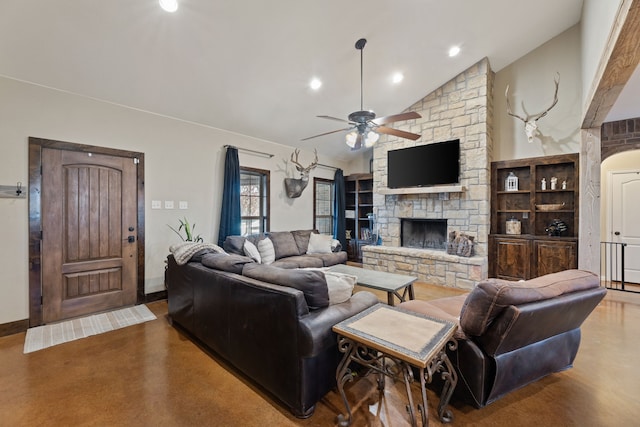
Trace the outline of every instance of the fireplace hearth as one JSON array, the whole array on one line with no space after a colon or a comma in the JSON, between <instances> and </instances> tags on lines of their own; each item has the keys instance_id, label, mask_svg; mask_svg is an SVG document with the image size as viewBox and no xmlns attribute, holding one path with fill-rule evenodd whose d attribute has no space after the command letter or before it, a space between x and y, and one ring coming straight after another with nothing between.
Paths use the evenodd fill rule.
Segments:
<instances>
[{"instance_id":1,"label":"fireplace hearth","mask_svg":"<svg viewBox=\"0 0 640 427\"><path fill-rule=\"evenodd\" d=\"M447 239L447 219L427 219L401 218L401 247L411 248L445 250Z\"/></svg>"}]
</instances>

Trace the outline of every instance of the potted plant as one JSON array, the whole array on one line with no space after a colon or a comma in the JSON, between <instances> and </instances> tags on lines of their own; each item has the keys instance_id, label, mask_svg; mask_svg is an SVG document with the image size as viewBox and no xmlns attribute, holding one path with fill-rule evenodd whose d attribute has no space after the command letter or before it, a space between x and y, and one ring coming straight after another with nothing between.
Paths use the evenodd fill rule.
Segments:
<instances>
[{"instance_id":1,"label":"potted plant","mask_svg":"<svg viewBox=\"0 0 640 427\"><path fill-rule=\"evenodd\" d=\"M195 223L191 225L185 216L184 219L179 219L179 225L178 229L168 225L169 228L179 235L182 241L189 242L203 242L203 238L200 235L194 236ZM182 231L184 231L184 235L183 237Z\"/></svg>"}]
</instances>

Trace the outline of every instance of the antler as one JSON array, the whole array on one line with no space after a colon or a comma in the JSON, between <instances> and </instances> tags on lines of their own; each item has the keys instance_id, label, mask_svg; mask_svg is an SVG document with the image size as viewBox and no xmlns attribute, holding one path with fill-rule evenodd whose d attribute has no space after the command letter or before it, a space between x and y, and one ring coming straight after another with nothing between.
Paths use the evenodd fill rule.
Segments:
<instances>
[{"instance_id":1,"label":"antler","mask_svg":"<svg viewBox=\"0 0 640 427\"><path fill-rule=\"evenodd\" d=\"M506 103L507 107L507 111L508 115L515 117L521 120L526 123L527 121L528 120L512 112L510 104L508 94L509 86L508 84L505 91Z\"/></svg>"},{"instance_id":2,"label":"antler","mask_svg":"<svg viewBox=\"0 0 640 427\"><path fill-rule=\"evenodd\" d=\"M554 99L550 107L546 109L543 113L539 114L534 120L536 121L541 118L545 116L556 104L558 101L558 95L557 97L559 85L560 75L558 72L557 75L554 79L555 85Z\"/></svg>"},{"instance_id":3,"label":"antler","mask_svg":"<svg viewBox=\"0 0 640 427\"><path fill-rule=\"evenodd\" d=\"M296 169L304 176L306 175L313 169L317 166L318 162L318 160L317 149L314 149L315 158L313 162L308 166L306 168L301 165L298 161L298 156L300 151L299 149L295 149L294 153L292 153L291 158L292 164L296 165ZM295 158L294 160L294 156L295 154Z\"/></svg>"},{"instance_id":4,"label":"antler","mask_svg":"<svg viewBox=\"0 0 640 427\"><path fill-rule=\"evenodd\" d=\"M510 103L508 95L509 85L507 85L505 92L506 101L507 107L507 111L508 115L515 117L523 121L525 124L529 122L534 122L545 116L558 102L558 92L560 76L558 72L557 75L554 79L555 85L554 99L552 103L545 111L538 115L531 118L524 118L512 112Z\"/></svg>"}]
</instances>

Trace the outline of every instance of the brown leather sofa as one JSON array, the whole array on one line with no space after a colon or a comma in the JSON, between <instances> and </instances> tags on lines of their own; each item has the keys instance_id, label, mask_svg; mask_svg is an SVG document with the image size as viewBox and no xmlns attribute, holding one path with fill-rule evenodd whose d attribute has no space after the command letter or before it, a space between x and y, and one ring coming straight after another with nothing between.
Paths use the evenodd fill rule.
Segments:
<instances>
[{"instance_id":1,"label":"brown leather sofa","mask_svg":"<svg viewBox=\"0 0 640 427\"><path fill-rule=\"evenodd\" d=\"M549 374L570 368L576 356L581 338L580 326L606 294L606 289L600 286L599 278L594 273L578 270L567 270L525 281L517 282L495 279L490 279L480 282L470 293L459 296L426 301L412 300L399 305L404 309L458 322L457 350L449 351L448 355L458 375L458 380L454 396L480 408L495 401L510 392L537 380Z\"/></svg>"},{"instance_id":2,"label":"brown leather sofa","mask_svg":"<svg viewBox=\"0 0 640 427\"><path fill-rule=\"evenodd\" d=\"M336 369L341 356L337 348L337 338L331 327L336 324L379 302L375 295L365 291L357 292L344 302L330 305L325 277L321 271L286 269L269 265L259 265L249 258L236 254L211 253L203 256L201 261L193 260L183 265L178 264L173 255L168 256L166 275L168 298L168 308L170 319L191 337L228 362L283 403L297 417L305 418L312 415L316 404L335 384Z\"/></svg>"}]
</instances>

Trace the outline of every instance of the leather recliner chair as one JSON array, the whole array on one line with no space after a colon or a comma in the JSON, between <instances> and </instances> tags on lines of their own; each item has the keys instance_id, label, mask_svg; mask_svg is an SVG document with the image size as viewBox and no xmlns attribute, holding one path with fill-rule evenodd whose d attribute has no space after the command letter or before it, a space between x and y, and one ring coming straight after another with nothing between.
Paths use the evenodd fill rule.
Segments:
<instances>
[{"instance_id":1,"label":"leather recliner chair","mask_svg":"<svg viewBox=\"0 0 640 427\"><path fill-rule=\"evenodd\" d=\"M606 289L601 287L598 276L590 272L578 270L566 270L525 281L515 282L497 279L489 279L481 282L468 294L429 301L414 300L399 304L401 308L431 316L458 322L459 327L456 336L458 345L456 350L448 350L448 355L458 375L458 380L454 395L479 408L491 403L508 393L535 381L549 374L570 368L577 354L581 337L580 326L606 294Z\"/></svg>"}]
</instances>

